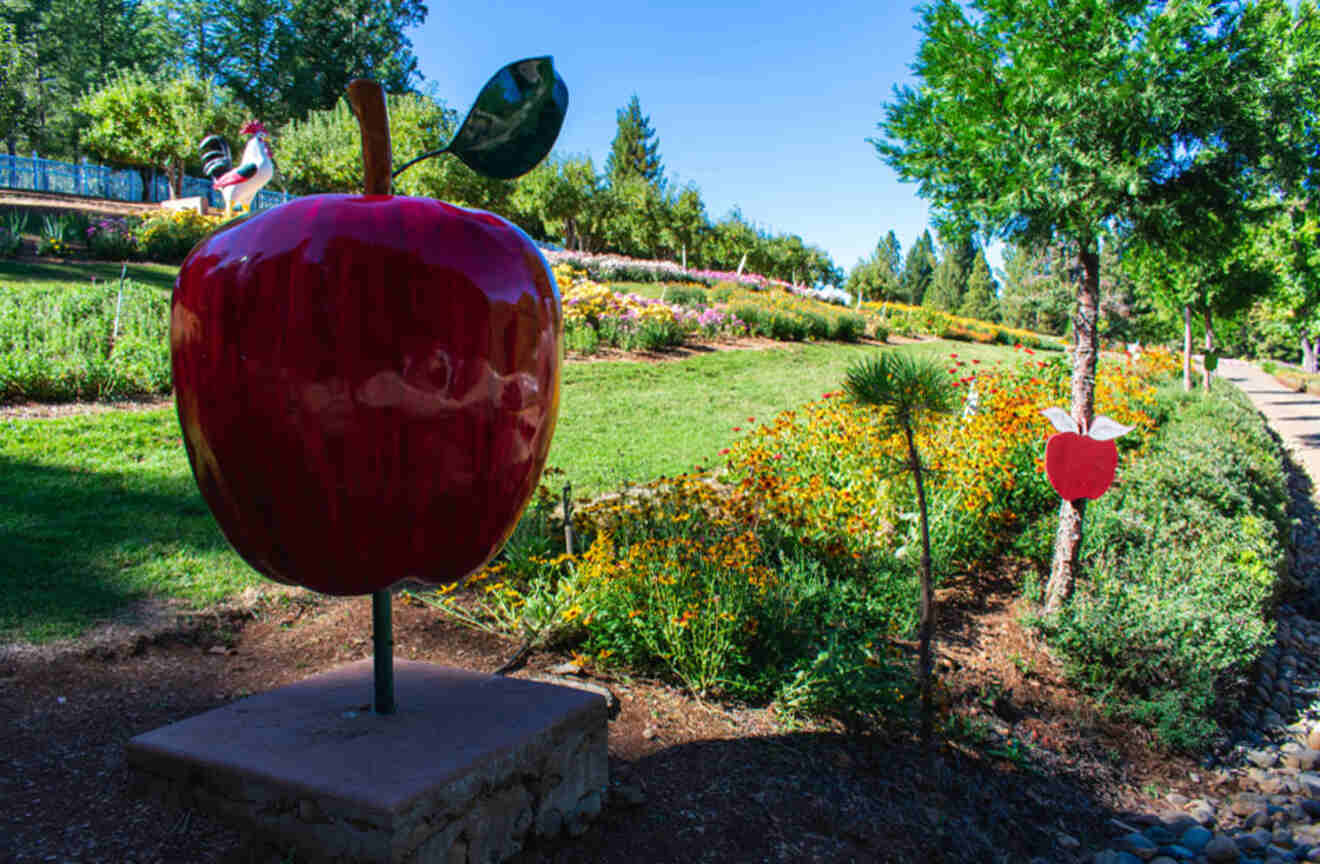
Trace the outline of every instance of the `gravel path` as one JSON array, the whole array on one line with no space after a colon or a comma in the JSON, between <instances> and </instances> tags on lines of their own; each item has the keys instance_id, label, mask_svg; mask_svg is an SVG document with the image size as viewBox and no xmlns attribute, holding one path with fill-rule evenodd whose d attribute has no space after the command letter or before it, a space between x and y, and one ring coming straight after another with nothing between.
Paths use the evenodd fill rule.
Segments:
<instances>
[{"instance_id":1,"label":"gravel path","mask_svg":"<svg viewBox=\"0 0 1320 864\"><path fill-rule=\"evenodd\" d=\"M1289 479L1290 511L1295 521L1292 542L1295 557L1283 601L1276 613L1277 640L1254 669L1228 739L1189 779L1201 792L1196 798L1172 793L1165 796L1166 809L1123 821L1110 820L1115 835L1111 847L1094 854L1093 864L1274 864L1320 860L1320 509L1320 397L1290 391L1261 370L1243 361L1225 360L1220 367L1220 377L1241 388L1285 443L1295 464Z\"/></svg>"}]
</instances>

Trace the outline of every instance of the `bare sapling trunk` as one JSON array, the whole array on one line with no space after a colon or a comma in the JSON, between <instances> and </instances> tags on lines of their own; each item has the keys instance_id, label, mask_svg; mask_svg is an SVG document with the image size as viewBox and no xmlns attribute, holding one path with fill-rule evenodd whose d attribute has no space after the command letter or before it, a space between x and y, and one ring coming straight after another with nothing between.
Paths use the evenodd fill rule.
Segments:
<instances>
[{"instance_id":1,"label":"bare sapling trunk","mask_svg":"<svg viewBox=\"0 0 1320 864\"><path fill-rule=\"evenodd\" d=\"M1214 336L1212 326L1211 314L1208 308L1204 312L1205 344L1204 385L1204 392L1208 394L1211 390L1211 379L1214 371L1210 368L1212 362L1210 358L1214 348Z\"/></svg>"},{"instance_id":2,"label":"bare sapling trunk","mask_svg":"<svg viewBox=\"0 0 1320 864\"><path fill-rule=\"evenodd\" d=\"M1320 338L1317 338L1313 344L1309 335L1303 335L1301 339L1303 371L1314 374L1320 370Z\"/></svg>"},{"instance_id":3,"label":"bare sapling trunk","mask_svg":"<svg viewBox=\"0 0 1320 864\"><path fill-rule=\"evenodd\" d=\"M1189 305L1184 305L1183 364L1183 386L1185 392L1190 392L1192 388L1191 363L1192 338L1191 319L1191 310Z\"/></svg>"},{"instance_id":4,"label":"bare sapling trunk","mask_svg":"<svg viewBox=\"0 0 1320 864\"><path fill-rule=\"evenodd\" d=\"M905 424L904 429L908 446L910 466L914 476L919 507L922 544L920 564L920 587L918 681L921 703L920 730L922 745L928 761L932 755L934 717L933 696L933 640L935 624L935 604L933 592L932 567L927 504L919 456L911 428Z\"/></svg>"},{"instance_id":5,"label":"bare sapling trunk","mask_svg":"<svg viewBox=\"0 0 1320 864\"><path fill-rule=\"evenodd\" d=\"M1084 242L1079 257L1083 276L1077 290L1077 308L1074 324L1075 339L1071 385L1071 415L1081 430L1088 430L1093 419L1095 381L1098 351L1099 256L1092 242ZM1079 568L1085 498L1077 501L1061 501L1051 575L1047 586L1044 610L1047 615L1057 613L1071 597Z\"/></svg>"}]
</instances>

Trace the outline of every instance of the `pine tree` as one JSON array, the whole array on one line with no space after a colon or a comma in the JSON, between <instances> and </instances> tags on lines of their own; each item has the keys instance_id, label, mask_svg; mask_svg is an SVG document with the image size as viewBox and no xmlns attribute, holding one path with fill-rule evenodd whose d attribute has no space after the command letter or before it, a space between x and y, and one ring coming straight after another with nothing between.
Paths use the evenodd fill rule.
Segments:
<instances>
[{"instance_id":1,"label":"pine tree","mask_svg":"<svg viewBox=\"0 0 1320 864\"><path fill-rule=\"evenodd\" d=\"M926 292L930 287L935 267L934 244L929 232L925 230L910 250L904 262L900 285L904 301L913 305L921 305Z\"/></svg>"},{"instance_id":2,"label":"pine tree","mask_svg":"<svg viewBox=\"0 0 1320 864\"><path fill-rule=\"evenodd\" d=\"M638 98L635 93L627 106L617 112L618 127L606 165L606 173L612 183L619 183L633 177L640 177L657 188L663 184L663 168L658 149L658 140L647 116L642 115Z\"/></svg>"},{"instance_id":3,"label":"pine tree","mask_svg":"<svg viewBox=\"0 0 1320 864\"><path fill-rule=\"evenodd\" d=\"M894 231L890 230L878 244L871 256L860 261L849 274L845 287L848 292L862 301L904 299L900 289L902 261L901 246Z\"/></svg>"},{"instance_id":4,"label":"pine tree","mask_svg":"<svg viewBox=\"0 0 1320 864\"><path fill-rule=\"evenodd\" d=\"M999 308L995 282L991 277L989 267L983 250L979 250L967 282L967 287L958 313L963 317L991 322L999 320Z\"/></svg>"},{"instance_id":5,"label":"pine tree","mask_svg":"<svg viewBox=\"0 0 1320 864\"><path fill-rule=\"evenodd\" d=\"M964 235L944 243L944 254L935 270L930 289L923 300L923 305L955 313L962 307L968 277L978 250L971 237Z\"/></svg>"}]
</instances>

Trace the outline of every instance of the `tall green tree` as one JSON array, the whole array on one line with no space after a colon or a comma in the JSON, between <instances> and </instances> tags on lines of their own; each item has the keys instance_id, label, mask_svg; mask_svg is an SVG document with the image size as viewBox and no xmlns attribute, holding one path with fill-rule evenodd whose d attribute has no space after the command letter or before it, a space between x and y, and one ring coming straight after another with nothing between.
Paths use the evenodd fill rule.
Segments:
<instances>
[{"instance_id":1,"label":"tall green tree","mask_svg":"<svg viewBox=\"0 0 1320 864\"><path fill-rule=\"evenodd\" d=\"M966 284L966 288L958 314L964 317L990 322L998 321L1000 317L997 293L997 284L991 275L989 266L983 250L978 249Z\"/></svg>"},{"instance_id":2,"label":"tall green tree","mask_svg":"<svg viewBox=\"0 0 1320 864\"><path fill-rule=\"evenodd\" d=\"M228 13L223 0L166 0L164 8L172 51L179 66L192 70L198 77L209 77L217 72L220 59L220 47L218 35L223 18Z\"/></svg>"},{"instance_id":3,"label":"tall green tree","mask_svg":"<svg viewBox=\"0 0 1320 864\"><path fill-rule=\"evenodd\" d=\"M84 146L101 158L111 162L157 168L167 176L171 197L179 197L185 165L198 160L196 143L209 132L233 132L238 126L238 110L223 90L189 73L164 80L133 70L119 73L110 83L85 97L77 106L91 121L84 134ZM144 201L149 192L144 183Z\"/></svg>"},{"instance_id":4,"label":"tall green tree","mask_svg":"<svg viewBox=\"0 0 1320 864\"><path fill-rule=\"evenodd\" d=\"M76 111L77 102L87 93L108 83L121 70L136 68L151 74L162 69L171 54L167 22L159 6L140 0L11 0L0 6L0 19L13 26L18 42L30 46L30 77L26 92L27 111L18 117L9 145L12 153L18 143L53 158L76 158L82 154L79 137L83 121Z\"/></svg>"},{"instance_id":5,"label":"tall green tree","mask_svg":"<svg viewBox=\"0 0 1320 864\"><path fill-rule=\"evenodd\" d=\"M296 195L318 192L359 192L362 187L361 141L358 123L346 101L341 101L328 110L311 110L305 119L290 122L280 129L273 151L284 183ZM433 197L461 205L507 212L514 184L481 176L460 161L448 156L425 160L407 169L395 182L394 189L400 194ZM453 136L458 122L455 113L434 94L408 93L387 95L392 147L398 165L410 157L442 147Z\"/></svg>"},{"instance_id":6,"label":"tall green tree","mask_svg":"<svg viewBox=\"0 0 1320 864\"><path fill-rule=\"evenodd\" d=\"M652 185L659 186L663 183L663 169L657 136L648 116L643 116L637 95L633 94L628 104L617 112L617 130L605 168L606 173L611 183L620 183L630 178L637 177Z\"/></svg>"},{"instance_id":7,"label":"tall green tree","mask_svg":"<svg viewBox=\"0 0 1320 864\"><path fill-rule=\"evenodd\" d=\"M356 77L370 77L380 82L388 93L408 92L418 77L417 62L405 30L424 22L428 9L421 0L228 0L214 33L216 76L258 118L272 128L305 116L309 110L330 110L342 96L349 81Z\"/></svg>"},{"instance_id":8,"label":"tall green tree","mask_svg":"<svg viewBox=\"0 0 1320 864\"><path fill-rule=\"evenodd\" d=\"M930 232L926 229L910 249L904 261L900 284L903 301L912 305L921 305L932 281L936 263L934 244Z\"/></svg>"},{"instance_id":9,"label":"tall green tree","mask_svg":"<svg viewBox=\"0 0 1320 864\"><path fill-rule=\"evenodd\" d=\"M1004 252L1005 278L1000 305L1002 320L1010 326L1047 334L1060 335L1067 331L1075 292L1069 266L1076 257L1055 243L1045 245L1015 244L1007 247Z\"/></svg>"},{"instance_id":10,"label":"tall green tree","mask_svg":"<svg viewBox=\"0 0 1320 864\"><path fill-rule=\"evenodd\" d=\"M924 305L956 314L962 305L967 283L977 252L977 246L970 234L954 235L943 243L943 253L934 271L930 287L922 301Z\"/></svg>"},{"instance_id":11,"label":"tall green tree","mask_svg":"<svg viewBox=\"0 0 1320 864\"><path fill-rule=\"evenodd\" d=\"M10 153L13 154L12 143L15 131L19 129L29 109L29 95L33 84L32 47L20 41L14 25L0 20L0 138L11 143Z\"/></svg>"},{"instance_id":12,"label":"tall green tree","mask_svg":"<svg viewBox=\"0 0 1320 864\"><path fill-rule=\"evenodd\" d=\"M890 230L869 257L860 261L849 273L844 287L861 303L866 300L883 300L900 299L900 279L902 267L902 256L901 245L894 231Z\"/></svg>"},{"instance_id":13,"label":"tall green tree","mask_svg":"<svg viewBox=\"0 0 1320 864\"><path fill-rule=\"evenodd\" d=\"M1117 224L1143 222L1151 210L1165 205L1169 190L1188 169L1185 157L1212 146L1228 125L1223 110L1267 121L1263 97L1275 95L1250 52L1235 55L1225 48L1239 21L1238 7L1201 0L1118 0L976 0L967 9L954 0L935 0L922 8L922 38L914 68L918 82L898 89L880 127L885 137L873 142L881 156L906 179L918 182L941 222L1012 240L1067 240L1077 251L1071 415L1083 430L1093 420L1099 319L1101 238ZM1084 502L1063 501L1045 610L1055 612L1071 596L1078 567ZM1226 104L1227 94L1249 106Z\"/></svg>"}]
</instances>

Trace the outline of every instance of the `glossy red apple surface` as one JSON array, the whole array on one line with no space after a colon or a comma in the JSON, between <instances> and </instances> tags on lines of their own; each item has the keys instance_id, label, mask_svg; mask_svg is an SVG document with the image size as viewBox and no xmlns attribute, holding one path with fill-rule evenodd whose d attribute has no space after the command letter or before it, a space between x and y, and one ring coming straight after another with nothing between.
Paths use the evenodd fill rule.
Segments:
<instances>
[{"instance_id":1,"label":"glossy red apple surface","mask_svg":"<svg viewBox=\"0 0 1320 864\"><path fill-rule=\"evenodd\" d=\"M1114 480L1118 455L1114 440L1098 440L1073 432L1060 432L1050 437L1046 445L1045 464L1047 477L1055 490L1066 500L1097 499L1109 488Z\"/></svg>"},{"instance_id":2,"label":"glossy red apple surface","mask_svg":"<svg viewBox=\"0 0 1320 864\"><path fill-rule=\"evenodd\" d=\"M557 416L562 358L562 320L558 290L543 257L523 232L497 216L426 199L389 196L322 195L299 199L216 232L193 249L181 268L173 296L171 339L173 377L184 440L198 486L228 540L249 564L272 579L335 595L367 594L409 577L436 584L457 580L484 564L506 540L539 481Z\"/></svg>"}]
</instances>

